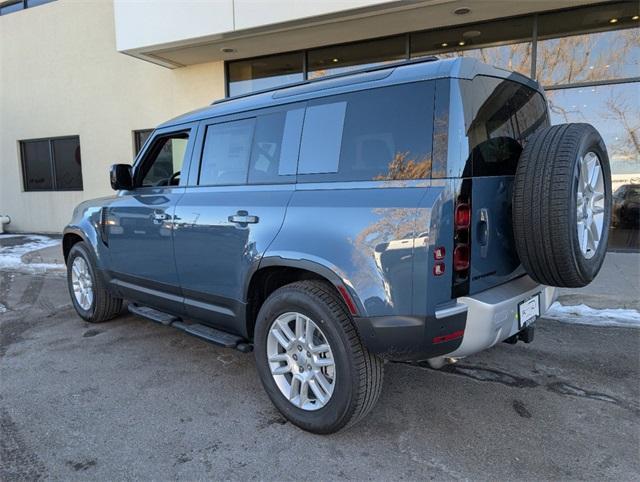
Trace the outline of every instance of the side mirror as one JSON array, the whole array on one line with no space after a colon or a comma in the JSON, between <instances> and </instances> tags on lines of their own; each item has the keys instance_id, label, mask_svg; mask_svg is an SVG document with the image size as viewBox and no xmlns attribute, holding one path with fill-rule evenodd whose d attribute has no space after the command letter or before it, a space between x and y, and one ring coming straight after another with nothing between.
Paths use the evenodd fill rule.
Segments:
<instances>
[{"instance_id":1,"label":"side mirror","mask_svg":"<svg viewBox=\"0 0 640 482\"><path fill-rule=\"evenodd\" d=\"M132 169L130 165L126 164L115 164L111 166L110 175L110 181L112 189L117 190L129 190L133 188L132 173Z\"/></svg>"}]
</instances>

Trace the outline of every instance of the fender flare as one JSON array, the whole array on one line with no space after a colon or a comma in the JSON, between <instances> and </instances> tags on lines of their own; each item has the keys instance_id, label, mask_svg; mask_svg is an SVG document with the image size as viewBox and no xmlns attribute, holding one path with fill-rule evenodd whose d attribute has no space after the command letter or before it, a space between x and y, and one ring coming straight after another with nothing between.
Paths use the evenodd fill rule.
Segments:
<instances>
[{"instance_id":1,"label":"fender flare","mask_svg":"<svg viewBox=\"0 0 640 482\"><path fill-rule=\"evenodd\" d=\"M267 255L262 258L256 270L252 274L250 278L251 280L254 274L261 269L271 267L287 267L300 269L314 273L330 282L341 295L344 300L345 296L344 290L353 303L355 310L354 316L361 316L366 312L360 298L354 290L350 282L337 273L337 269L333 267L328 263L324 264L320 260L316 261L305 259L288 257L284 257L280 255ZM248 291L250 283L249 281L245 288L245 299L248 299ZM349 301L345 298L345 302L349 305Z\"/></svg>"}]
</instances>

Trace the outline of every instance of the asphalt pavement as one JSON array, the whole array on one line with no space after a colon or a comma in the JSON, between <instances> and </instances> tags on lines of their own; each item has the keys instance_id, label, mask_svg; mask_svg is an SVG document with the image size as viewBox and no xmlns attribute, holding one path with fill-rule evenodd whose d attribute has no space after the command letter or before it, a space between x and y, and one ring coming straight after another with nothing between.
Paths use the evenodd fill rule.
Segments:
<instances>
[{"instance_id":1,"label":"asphalt pavement","mask_svg":"<svg viewBox=\"0 0 640 482\"><path fill-rule=\"evenodd\" d=\"M500 345L438 372L419 364L387 363L382 398L369 416L352 429L328 436L307 434L284 420L263 392L255 370L253 355L220 348L175 330L127 314L96 326L80 320L71 307L62 270L0 269L0 480L49 478L86 480L157 479L309 480L364 479L386 480L463 479L493 480L590 479L638 480L640 476L640 329L586 326L539 319L533 344Z\"/></svg>"}]
</instances>

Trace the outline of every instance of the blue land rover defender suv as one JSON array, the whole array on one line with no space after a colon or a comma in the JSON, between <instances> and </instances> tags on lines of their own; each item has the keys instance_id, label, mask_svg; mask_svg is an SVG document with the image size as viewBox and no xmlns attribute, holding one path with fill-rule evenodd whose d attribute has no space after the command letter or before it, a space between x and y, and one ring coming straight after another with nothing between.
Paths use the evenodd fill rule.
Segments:
<instances>
[{"instance_id":1,"label":"blue land rover defender suv","mask_svg":"<svg viewBox=\"0 0 640 482\"><path fill-rule=\"evenodd\" d=\"M224 346L254 352L259 376L271 400L290 422L315 433L332 433L361 419L372 409L381 391L384 360L427 360L434 368L505 341L532 341L535 320L553 303L555 287L583 287L597 275L605 255L611 213L610 170L606 149L598 132L588 124L550 125L547 103L539 84L523 76L462 58L393 64L220 101L162 124L151 135L132 165L113 165L110 177L115 196L80 203L64 233L63 246L71 298L81 318L100 323L121 314L124 299L132 312Z\"/></svg>"}]
</instances>

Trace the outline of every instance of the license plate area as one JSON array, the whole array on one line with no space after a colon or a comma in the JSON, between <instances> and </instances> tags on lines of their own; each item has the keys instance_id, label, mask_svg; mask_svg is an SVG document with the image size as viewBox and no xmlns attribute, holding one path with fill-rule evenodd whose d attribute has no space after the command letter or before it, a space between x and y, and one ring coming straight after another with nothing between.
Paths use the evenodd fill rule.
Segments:
<instances>
[{"instance_id":1,"label":"license plate area","mask_svg":"<svg viewBox=\"0 0 640 482\"><path fill-rule=\"evenodd\" d=\"M540 293L538 293L528 299L523 301L518 304L518 325L520 330L533 323L540 315Z\"/></svg>"}]
</instances>

